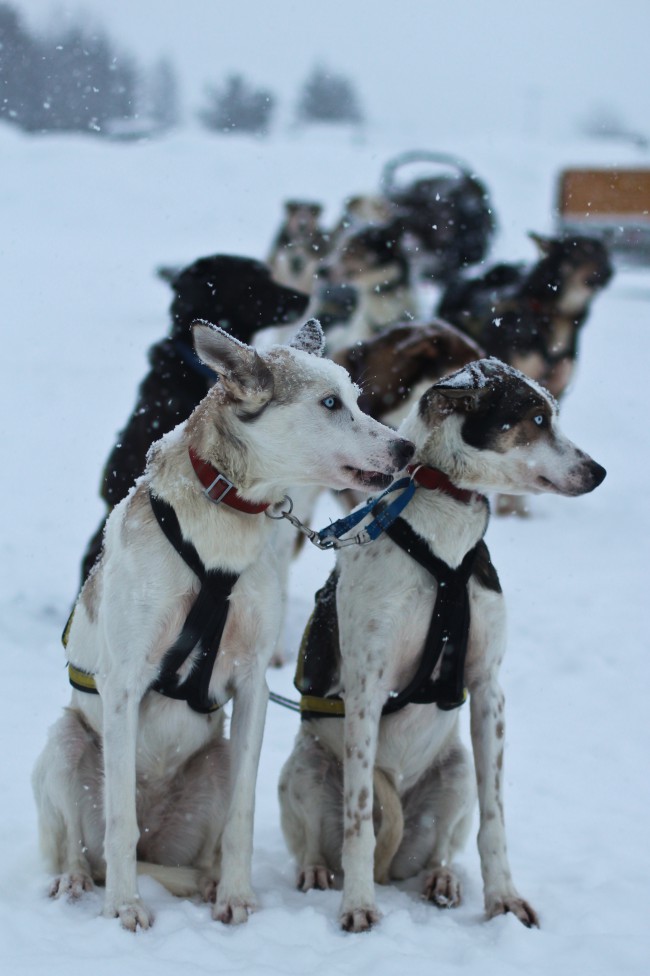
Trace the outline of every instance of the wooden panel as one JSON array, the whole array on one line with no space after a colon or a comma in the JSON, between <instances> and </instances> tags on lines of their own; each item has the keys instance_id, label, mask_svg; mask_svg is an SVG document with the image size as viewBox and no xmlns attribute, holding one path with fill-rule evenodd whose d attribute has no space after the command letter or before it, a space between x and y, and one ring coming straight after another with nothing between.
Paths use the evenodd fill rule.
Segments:
<instances>
[{"instance_id":1,"label":"wooden panel","mask_svg":"<svg viewBox=\"0 0 650 976\"><path fill-rule=\"evenodd\" d=\"M581 216L588 214L598 214L637 215L643 220L648 220L650 213L650 169L568 169L561 175L558 205L561 214Z\"/></svg>"}]
</instances>

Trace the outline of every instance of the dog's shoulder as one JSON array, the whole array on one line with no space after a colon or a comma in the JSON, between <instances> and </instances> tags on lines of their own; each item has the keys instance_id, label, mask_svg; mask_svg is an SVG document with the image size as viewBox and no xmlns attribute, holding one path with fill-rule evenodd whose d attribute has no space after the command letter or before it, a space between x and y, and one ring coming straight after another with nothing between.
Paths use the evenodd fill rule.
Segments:
<instances>
[{"instance_id":1,"label":"dog's shoulder","mask_svg":"<svg viewBox=\"0 0 650 976\"><path fill-rule=\"evenodd\" d=\"M304 694L325 696L329 692L336 682L340 673L340 664L341 658L339 640L336 595L338 580L338 570L333 570L323 587L316 593L314 610L307 625L300 648L295 683L297 690Z\"/></svg>"},{"instance_id":2,"label":"dog's shoulder","mask_svg":"<svg viewBox=\"0 0 650 976\"><path fill-rule=\"evenodd\" d=\"M476 547L476 555L473 570L473 578L484 588L497 593L503 592L501 586L497 571L492 562L488 548L484 540L481 540Z\"/></svg>"}]
</instances>

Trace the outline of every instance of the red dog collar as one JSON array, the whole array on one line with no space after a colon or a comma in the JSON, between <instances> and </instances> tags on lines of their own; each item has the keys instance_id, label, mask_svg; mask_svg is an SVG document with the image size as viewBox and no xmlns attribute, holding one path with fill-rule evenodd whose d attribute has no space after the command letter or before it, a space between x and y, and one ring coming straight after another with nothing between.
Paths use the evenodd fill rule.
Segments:
<instances>
[{"instance_id":1,"label":"red dog collar","mask_svg":"<svg viewBox=\"0 0 650 976\"><path fill-rule=\"evenodd\" d=\"M247 501L239 495L234 485L230 481L208 462L203 459L190 446L189 455L193 468L204 489L204 493L208 499L217 504L223 503L236 510L248 514L259 514L263 512L269 507L269 503L262 503L258 504Z\"/></svg>"},{"instance_id":2,"label":"red dog collar","mask_svg":"<svg viewBox=\"0 0 650 976\"><path fill-rule=\"evenodd\" d=\"M430 490L438 490L468 505L473 499L480 499L484 497L479 493L457 487L443 471L430 467L416 464L407 467L407 472L418 485Z\"/></svg>"}]
</instances>

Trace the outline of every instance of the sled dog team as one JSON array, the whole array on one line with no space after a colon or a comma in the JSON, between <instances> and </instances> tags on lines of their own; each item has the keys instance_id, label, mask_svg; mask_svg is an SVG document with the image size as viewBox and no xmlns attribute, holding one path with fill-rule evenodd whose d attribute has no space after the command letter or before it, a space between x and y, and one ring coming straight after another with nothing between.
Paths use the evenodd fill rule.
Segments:
<instances>
[{"instance_id":1,"label":"sled dog team","mask_svg":"<svg viewBox=\"0 0 650 976\"><path fill-rule=\"evenodd\" d=\"M33 773L41 846L55 877L50 894L77 898L97 884L105 885L104 914L131 930L150 927L152 914L138 893L138 873L153 875L176 894L202 896L220 922L241 923L256 906L251 877L255 785L268 697L265 672L276 647L283 597L274 540L293 529L276 519L294 490L313 485L377 494L401 477L412 497L393 521L389 494L376 510L385 529L373 543L340 548L334 573L319 592L300 656L297 680L302 696L302 721L279 786L283 833L296 862L300 889L342 887L341 926L359 932L379 921L374 884L421 875L423 895L440 907L454 907L462 896L453 861L470 828L476 794L480 820L478 836L486 915L513 912L525 926L538 925L537 914L514 885L507 855L503 809L504 701L497 676L505 647L503 595L483 537L490 517L486 495L550 492L575 497L599 486L606 471L560 432L555 398L533 380L497 359L478 359L431 383L416 398L396 431L359 409L359 389L342 366L323 357L324 337L318 322L309 318L288 343L261 351L202 321L192 325L193 347L203 366L219 377L188 417L150 449L145 472L108 517L101 555L86 578L67 631L66 649L72 692L70 704L54 726ZM472 757L459 739L459 712L466 700L470 713ZM230 736L224 736L224 706L231 703Z\"/></svg>"}]
</instances>

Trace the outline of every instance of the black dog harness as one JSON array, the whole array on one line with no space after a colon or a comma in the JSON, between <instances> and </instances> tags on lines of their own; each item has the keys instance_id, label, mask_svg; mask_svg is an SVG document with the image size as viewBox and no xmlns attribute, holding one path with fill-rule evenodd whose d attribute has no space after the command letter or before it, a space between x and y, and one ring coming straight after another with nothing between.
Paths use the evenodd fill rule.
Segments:
<instances>
[{"instance_id":1,"label":"black dog harness","mask_svg":"<svg viewBox=\"0 0 650 976\"><path fill-rule=\"evenodd\" d=\"M183 538L176 514L172 506L150 493L150 501L160 528L185 562L200 580L201 588L177 639L164 656L160 673L151 688L165 696L184 701L195 711L206 714L220 707L210 700L209 684L228 615L229 597L240 575L218 570L207 570L193 545ZM188 677L179 685L178 672L195 650L197 654Z\"/></svg>"},{"instance_id":2,"label":"black dog harness","mask_svg":"<svg viewBox=\"0 0 650 976\"><path fill-rule=\"evenodd\" d=\"M468 583L473 575L487 588L500 591L500 584L483 540L466 554L461 564L455 570L434 554L424 540L414 532L406 521L399 518L385 530L390 538L433 576L438 585L435 604L416 673L406 687L389 698L382 710L383 715L394 713L409 704L437 704L441 710L451 710L463 704L467 697L464 681L464 670L469 636L470 614ZM295 683L301 694L301 714L303 719L344 715L344 701L337 695L328 695L327 690L335 679L340 658L336 609L336 573L332 575L317 596L317 605L304 637ZM439 662L438 676L432 678Z\"/></svg>"},{"instance_id":3,"label":"black dog harness","mask_svg":"<svg viewBox=\"0 0 650 976\"><path fill-rule=\"evenodd\" d=\"M161 529L170 543L201 582L201 588L189 612L179 636L165 654L157 677L150 688L168 697L186 702L192 710L204 714L217 710L220 706L210 699L209 684L227 618L230 594L238 578L238 574L206 569L194 546L183 538L179 522L173 507L150 492L149 497L153 512ZM69 664L70 683L79 690L97 694L94 677ZM178 670L195 654L188 676L180 683Z\"/></svg>"}]
</instances>

